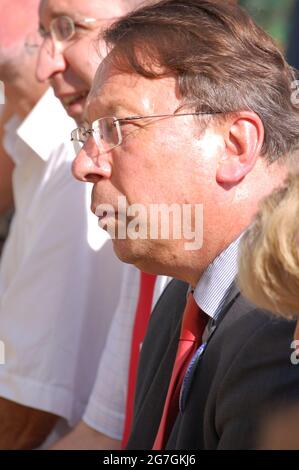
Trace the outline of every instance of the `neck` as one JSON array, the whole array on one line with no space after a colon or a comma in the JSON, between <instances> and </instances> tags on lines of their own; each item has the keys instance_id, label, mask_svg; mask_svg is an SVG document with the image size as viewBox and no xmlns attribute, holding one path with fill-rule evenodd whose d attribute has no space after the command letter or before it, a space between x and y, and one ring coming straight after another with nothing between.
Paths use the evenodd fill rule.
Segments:
<instances>
[{"instance_id":1,"label":"neck","mask_svg":"<svg viewBox=\"0 0 299 470\"><path fill-rule=\"evenodd\" d=\"M7 99L9 103L13 104L14 112L16 114L21 118L25 118L29 113L35 104L29 95L26 95L20 87L12 85L7 85L5 88L5 94Z\"/></svg>"},{"instance_id":2,"label":"neck","mask_svg":"<svg viewBox=\"0 0 299 470\"><path fill-rule=\"evenodd\" d=\"M46 90L47 86L44 84L40 84L34 81L25 81L23 77L19 77L5 85L5 94L9 103L13 107L14 111L20 118L24 119L29 113Z\"/></svg>"}]
</instances>

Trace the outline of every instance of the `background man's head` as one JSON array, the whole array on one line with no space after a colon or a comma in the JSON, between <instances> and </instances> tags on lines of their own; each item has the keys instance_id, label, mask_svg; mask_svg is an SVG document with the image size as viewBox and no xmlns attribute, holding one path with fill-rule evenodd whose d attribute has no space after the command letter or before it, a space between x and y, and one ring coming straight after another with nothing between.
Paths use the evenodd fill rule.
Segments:
<instances>
[{"instance_id":1,"label":"background man's head","mask_svg":"<svg viewBox=\"0 0 299 470\"><path fill-rule=\"evenodd\" d=\"M115 204L119 195L126 195L129 204L141 203L147 206L152 203L202 203L204 207L204 247L200 253L188 254L183 252L181 239L175 243L152 240L114 240L114 246L121 259L153 271L155 264L161 272L177 276L190 281L192 276L185 272L197 268L201 258L203 268L249 224L260 198L272 190L273 186L281 181L283 173L274 162L282 161L298 147L299 124L298 111L291 103L293 72L270 37L254 24L247 14L236 5L222 1L202 0L164 0L140 9L110 27L104 36L111 52L100 68L91 93L87 116L90 123L106 115L121 118L129 116L199 112L208 114L150 121L141 120L122 122L123 143L111 149L105 142L96 146L96 139L89 138L74 164L74 172L80 180L94 182L93 209L102 202Z\"/></svg>"},{"instance_id":2,"label":"background man's head","mask_svg":"<svg viewBox=\"0 0 299 470\"><path fill-rule=\"evenodd\" d=\"M40 25L45 37L41 47L37 72L37 76L40 81L49 79L56 95L65 107L69 115L80 121L83 113L86 97L90 89L95 72L105 51L98 40L99 31L107 26L115 19L125 14L141 2L140 0L57 0L42 0L40 7ZM54 40L48 36L54 19L57 29L67 29L64 16L69 17L73 22L75 27L73 36L68 40L64 41Z\"/></svg>"},{"instance_id":3,"label":"background man's head","mask_svg":"<svg viewBox=\"0 0 299 470\"><path fill-rule=\"evenodd\" d=\"M26 94L31 99L32 105L38 99L45 88L45 85L37 84L35 76L35 71L37 59L37 49L26 46L27 39L36 33L38 26L38 14L39 0L2 0L0 4L1 30L0 28L0 80L5 82L7 93L9 93L9 98L13 98L15 89Z\"/></svg>"}]
</instances>

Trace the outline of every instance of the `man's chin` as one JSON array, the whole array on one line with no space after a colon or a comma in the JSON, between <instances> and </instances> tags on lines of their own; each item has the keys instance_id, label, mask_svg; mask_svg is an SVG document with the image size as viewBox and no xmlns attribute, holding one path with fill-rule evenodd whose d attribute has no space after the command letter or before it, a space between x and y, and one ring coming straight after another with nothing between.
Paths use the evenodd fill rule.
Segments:
<instances>
[{"instance_id":1,"label":"man's chin","mask_svg":"<svg viewBox=\"0 0 299 470\"><path fill-rule=\"evenodd\" d=\"M137 254L137 247L133 245L135 244L136 246L136 241L128 240L129 239L122 240L118 239L114 239L112 240L113 244L113 248L116 255L122 262L129 264L133 264L135 265L140 257Z\"/></svg>"}]
</instances>

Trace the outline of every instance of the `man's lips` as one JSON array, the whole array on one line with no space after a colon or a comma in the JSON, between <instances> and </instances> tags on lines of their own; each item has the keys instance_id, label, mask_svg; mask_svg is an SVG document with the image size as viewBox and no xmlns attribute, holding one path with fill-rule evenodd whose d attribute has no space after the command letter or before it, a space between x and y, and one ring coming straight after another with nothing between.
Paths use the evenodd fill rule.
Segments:
<instances>
[{"instance_id":1,"label":"man's lips","mask_svg":"<svg viewBox=\"0 0 299 470\"><path fill-rule=\"evenodd\" d=\"M88 93L88 91L82 91L84 92L73 93L75 94L61 95L57 95L57 99L58 97L66 108L67 107L78 101L87 97Z\"/></svg>"}]
</instances>

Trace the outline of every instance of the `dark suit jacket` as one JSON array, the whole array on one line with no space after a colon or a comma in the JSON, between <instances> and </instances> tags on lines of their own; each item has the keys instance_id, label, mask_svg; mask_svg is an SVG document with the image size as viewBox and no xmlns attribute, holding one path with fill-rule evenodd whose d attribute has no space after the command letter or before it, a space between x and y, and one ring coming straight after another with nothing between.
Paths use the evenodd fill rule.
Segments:
<instances>
[{"instance_id":1,"label":"dark suit jacket","mask_svg":"<svg viewBox=\"0 0 299 470\"><path fill-rule=\"evenodd\" d=\"M210 329L207 346L203 355L197 365L184 412L179 414L166 447L168 449L252 449L257 445L259 424L265 410L275 406L288 404L293 400L299 400L299 365L292 365L290 358L295 322L279 318L250 304L240 293L234 284L230 292L214 329ZM187 284L179 281L173 281L160 299L151 317L148 332L142 349L137 383L133 426L127 449L152 449L162 413L176 352L182 315L186 301Z\"/></svg>"}]
</instances>

